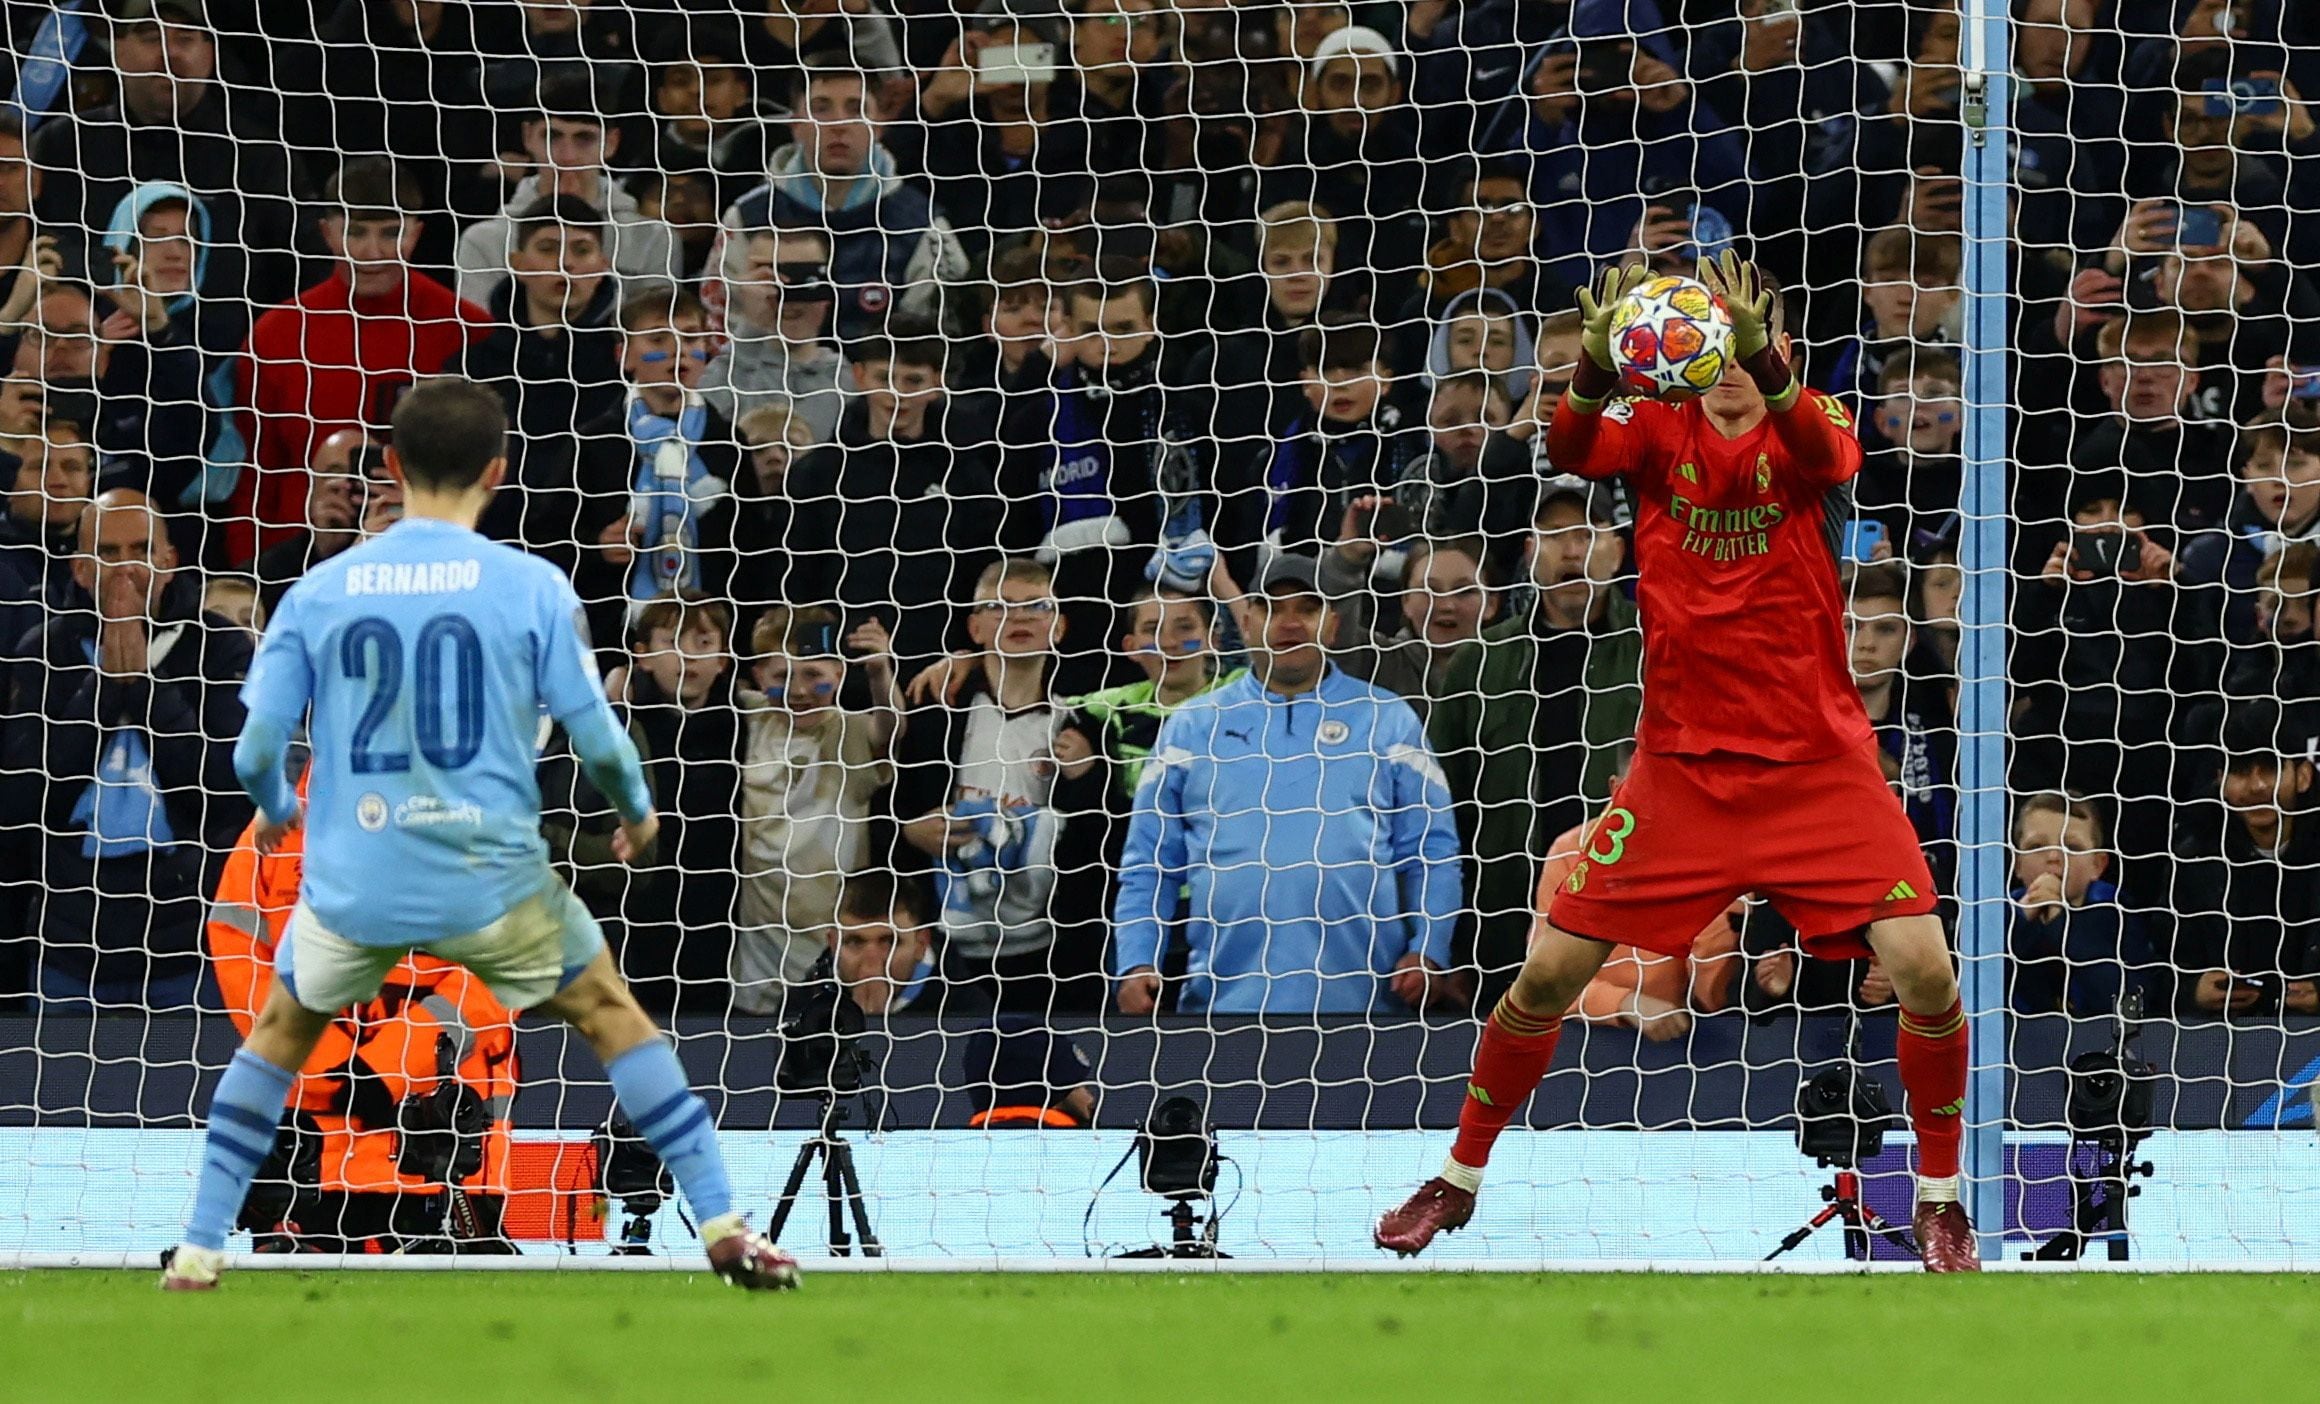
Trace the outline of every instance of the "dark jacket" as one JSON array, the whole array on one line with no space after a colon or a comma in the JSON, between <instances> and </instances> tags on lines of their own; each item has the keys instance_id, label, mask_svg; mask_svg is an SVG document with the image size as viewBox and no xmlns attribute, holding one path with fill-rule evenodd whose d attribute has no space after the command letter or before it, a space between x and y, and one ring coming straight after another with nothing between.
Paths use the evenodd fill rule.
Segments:
<instances>
[{"instance_id":1,"label":"dark jacket","mask_svg":"<svg viewBox=\"0 0 2320 1404\"><path fill-rule=\"evenodd\" d=\"M171 586L151 633L154 660L149 677L105 677L93 661L99 621L85 596L28 636L9 675L7 714L0 727L9 754L41 758L6 779L4 809L20 836L36 826L43 833L41 903L36 925L48 969L97 980L170 977L198 969L204 900L224 856L254 811L233 770L232 750L245 716L238 692L253 654L250 634L198 609L199 587L189 575ZM107 834L99 804L153 795L151 819Z\"/></svg>"},{"instance_id":2,"label":"dark jacket","mask_svg":"<svg viewBox=\"0 0 2320 1404\"><path fill-rule=\"evenodd\" d=\"M2084 1017L2108 1016L2115 1008L2120 994L2131 991L2149 997L2158 968L2142 918L2122 905L2116 885L2100 880L2090 886L2084 906L2065 909L2055 921L2030 921L2018 904L2023 889L2018 886L2011 893L2016 902L2009 906L2008 975L2010 1006L2020 1015L2063 1013Z\"/></svg>"},{"instance_id":3,"label":"dark jacket","mask_svg":"<svg viewBox=\"0 0 2320 1404\"><path fill-rule=\"evenodd\" d=\"M1476 894L1468 916L1474 929L1464 934L1486 971L1507 975L1527 948L1537 876L1554 837L1580 823L1609 797L1618 743L1632 736L1640 711L1643 644L1636 609L1623 595L1613 593L1601 618L1587 630L1551 630L1531 616L1494 624L1453 659L1439 700L1429 711L1427 731L1454 800L1469 869L1467 891Z\"/></svg>"},{"instance_id":4,"label":"dark jacket","mask_svg":"<svg viewBox=\"0 0 2320 1404\"><path fill-rule=\"evenodd\" d=\"M2285 845L2276 855L2258 852L2241 820L2218 804L2200 804L2178 827L2171 885L2155 905L2176 915L2172 962L2182 979L2178 997L2186 1013L2192 1009L2191 992L2201 974L2218 968L2258 982L2263 990L2253 1013L2277 1010L2284 981L2320 979L2320 816L2308 810L2290 819Z\"/></svg>"},{"instance_id":5,"label":"dark jacket","mask_svg":"<svg viewBox=\"0 0 2320 1404\"><path fill-rule=\"evenodd\" d=\"M1213 535L1227 553L1236 579L1246 583L1256 579L1257 544L1271 537L1282 550L1309 554L1336 542L1346 505L1357 496L1390 493L1427 451L1428 439L1421 419L1390 397L1383 399L1369 421L1352 426L1323 420L1300 395L1282 398L1271 436L1219 473L1220 507Z\"/></svg>"},{"instance_id":6,"label":"dark jacket","mask_svg":"<svg viewBox=\"0 0 2320 1404\"><path fill-rule=\"evenodd\" d=\"M994 430L980 407L961 396L930 409L923 436L913 441L873 440L868 433L866 406L855 404L840 424L838 442L807 453L794 463L786 480L792 511L790 596L797 602L837 601L850 618L877 612L890 623L904 676L943 648L953 610L968 603L977 575L993 553L991 523L998 513L989 448Z\"/></svg>"},{"instance_id":7,"label":"dark jacket","mask_svg":"<svg viewBox=\"0 0 2320 1404\"><path fill-rule=\"evenodd\" d=\"M492 297L492 330L465 348L452 368L495 389L507 405L511 434L509 476L478 526L484 535L520 543L572 569L577 505L572 498L574 460L581 448L579 430L621 403L620 334L614 320L619 298L614 280L607 275L587 307L550 337L530 326L515 279L506 280Z\"/></svg>"}]
</instances>

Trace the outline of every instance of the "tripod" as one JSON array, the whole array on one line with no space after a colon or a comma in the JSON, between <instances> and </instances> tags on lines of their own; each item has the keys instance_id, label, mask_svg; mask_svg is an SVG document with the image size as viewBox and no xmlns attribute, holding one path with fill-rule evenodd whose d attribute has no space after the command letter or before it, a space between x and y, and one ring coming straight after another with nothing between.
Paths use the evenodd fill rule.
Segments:
<instances>
[{"instance_id":1,"label":"tripod","mask_svg":"<svg viewBox=\"0 0 2320 1404\"><path fill-rule=\"evenodd\" d=\"M1203 1221L1195 1214L1190 1198L1175 1198L1166 1214L1172 1224L1172 1242L1120 1253L1118 1257L1129 1259L1222 1259L1231 1257L1217 1246L1218 1224L1214 1215ZM1202 1225L1196 1237L1195 1224Z\"/></svg>"},{"instance_id":2,"label":"tripod","mask_svg":"<svg viewBox=\"0 0 2320 1404\"><path fill-rule=\"evenodd\" d=\"M883 1249L872 1226L858 1176L852 1147L839 1130L849 1116L849 1101L859 1093L826 1092L822 1095L823 1115L817 1134L800 1147L769 1223L767 1238L777 1243L816 1157L823 1161L822 1176L828 1215L828 1246L831 1257L850 1257L857 1238L864 1257L882 1257ZM855 1231L850 1239L846 1220L849 1208Z\"/></svg>"},{"instance_id":3,"label":"tripod","mask_svg":"<svg viewBox=\"0 0 2320 1404\"><path fill-rule=\"evenodd\" d=\"M2036 1250L2022 1255L2026 1260L2075 1261L2085 1256L2091 1240L2104 1239L2109 1261L2128 1261L2127 1213L2129 1201L2141 1193L2141 1188L2130 1183L2135 1175L2152 1175L2152 1163L2134 1159L2135 1144L2143 1137L2132 1134L2073 1140L2068 1162L2073 1202L2073 1227L2058 1232Z\"/></svg>"},{"instance_id":4,"label":"tripod","mask_svg":"<svg viewBox=\"0 0 2320 1404\"><path fill-rule=\"evenodd\" d=\"M1768 1262L1796 1248L1820 1228L1833 1221L1842 1221L1846 1258L1866 1263L1871 1255L1870 1234L1878 1235L1915 1257L1920 1252L1910 1232L1893 1225L1862 1200L1859 1173L1852 1165L1824 1160L1817 1162L1824 1166L1835 1164L1834 1182L1819 1189L1825 1206L1803 1225L1790 1232L1764 1260Z\"/></svg>"}]
</instances>

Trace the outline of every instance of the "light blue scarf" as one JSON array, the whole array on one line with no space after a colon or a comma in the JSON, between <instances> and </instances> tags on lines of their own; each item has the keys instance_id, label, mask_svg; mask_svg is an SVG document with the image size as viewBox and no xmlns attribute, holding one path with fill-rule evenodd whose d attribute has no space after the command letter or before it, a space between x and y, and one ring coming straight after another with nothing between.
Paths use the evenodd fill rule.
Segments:
<instances>
[{"instance_id":1,"label":"light blue scarf","mask_svg":"<svg viewBox=\"0 0 2320 1404\"><path fill-rule=\"evenodd\" d=\"M700 586L699 532L701 520L728 485L709 471L698 450L708 428L709 412L696 393L685 391L683 408L675 419L652 413L635 387L630 388L627 409L628 429L637 453L630 514L640 545L628 588L631 599L639 603Z\"/></svg>"}]
</instances>

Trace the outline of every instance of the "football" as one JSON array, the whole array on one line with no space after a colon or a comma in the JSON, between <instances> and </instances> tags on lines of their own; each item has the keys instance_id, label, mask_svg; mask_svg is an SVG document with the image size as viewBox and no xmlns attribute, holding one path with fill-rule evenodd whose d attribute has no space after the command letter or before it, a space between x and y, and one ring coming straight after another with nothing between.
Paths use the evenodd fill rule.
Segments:
<instances>
[{"instance_id":1,"label":"football","mask_svg":"<svg viewBox=\"0 0 2320 1404\"><path fill-rule=\"evenodd\" d=\"M1732 328L1722 299L1706 285L1689 277L1663 276L1648 281L1623 297L1612 312L1609 341L1613 362L1628 390L1665 399L1688 399L1716 386L1731 357Z\"/></svg>"}]
</instances>

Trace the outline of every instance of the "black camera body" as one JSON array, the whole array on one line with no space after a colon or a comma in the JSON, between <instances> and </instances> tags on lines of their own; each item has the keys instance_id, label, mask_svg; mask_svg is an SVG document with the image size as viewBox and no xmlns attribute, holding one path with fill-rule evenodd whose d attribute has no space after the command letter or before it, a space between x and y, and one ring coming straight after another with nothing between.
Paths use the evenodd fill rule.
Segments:
<instances>
[{"instance_id":1,"label":"black camera body","mask_svg":"<svg viewBox=\"0 0 2320 1404\"><path fill-rule=\"evenodd\" d=\"M1219 1151L1213 1130L1207 1123L1200 1106L1189 1097L1178 1095L1162 1099L1155 1106L1135 1141L1142 1185L1146 1192L1174 1201L1188 1201L1213 1196L1218 1176Z\"/></svg>"},{"instance_id":2,"label":"black camera body","mask_svg":"<svg viewBox=\"0 0 2320 1404\"><path fill-rule=\"evenodd\" d=\"M787 1094L844 1097L860 1091L871 1062L857 1043L866 1026L865 1014L846 992L836 974L834 952L824 952L809 972L805 982L789 991L780 1028L784 1040L775 1075L776 1089Z\"/></svg>"},{"instance_id":3,"label":"black camera body","mask_svg":"<svg viewBox=\"0 0 2320 1404\"><path fill-rule=\"evenodd\" d=\"M1884 1137L1897 1120L1883 1084L1852 1065L1829 1067L1800 1085L1796 1102L1798 1150L1820 1165L1852 1169L1882 1152Z\"/></svg>"},{"instance_id":4,"label":"black camera body","mask_svg":"<svg viewBox=\"0 0 2320 1404\"><path fill-rule=\"evenodd\" d=\"M438 1032L436 1050L437 1074L432 1090L407 1096L398 1104L396 1118L398 1133L395 1163L398 1174L454 1188L481 1170L492 1115L483 1099L457 1077L456 1046L450 1035Z\"/></svg>"}]
</instances>

